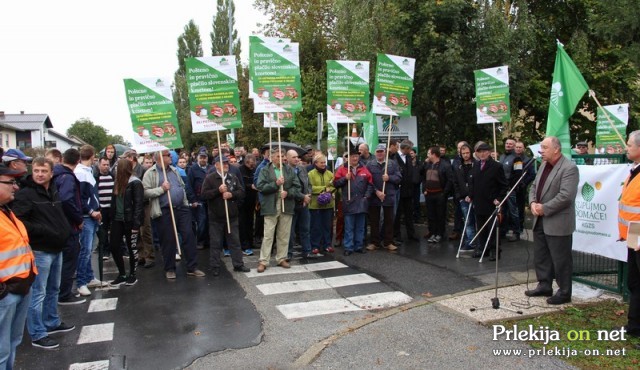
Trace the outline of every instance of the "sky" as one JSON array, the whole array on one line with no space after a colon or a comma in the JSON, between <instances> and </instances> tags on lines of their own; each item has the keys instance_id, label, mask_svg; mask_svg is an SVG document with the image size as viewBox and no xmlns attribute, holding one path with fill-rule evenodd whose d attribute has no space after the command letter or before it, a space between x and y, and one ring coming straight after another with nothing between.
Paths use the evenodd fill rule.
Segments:
<instances>
[{"instance_id":1,"label":"sky","mask_svg":"<svg viewBox=\"0 0 640 370\"><path fill-rule=\"evenodd\" d=\"M123 78L166 77L171 79L178 66L177 53L177 39L184 31L184 27L192 18L200 30L204 55L211 54L209 34L212 28L212 18L216 10L217 0L193 0L171 1L145 0L116 0L96 2L83 0L23 0L0 2L0 111L10 114L21 112L49 114L55 131L63 133L77 120L85 117L106 128L110 134L120 134L131 143L131 122L125 97ZM236 7L235 22L243 48L241 58L247 64L249 35L260 32L257 23L265 23L266 17L253 7L253 0L234 0Z\"/></svg>"}]
</instances>

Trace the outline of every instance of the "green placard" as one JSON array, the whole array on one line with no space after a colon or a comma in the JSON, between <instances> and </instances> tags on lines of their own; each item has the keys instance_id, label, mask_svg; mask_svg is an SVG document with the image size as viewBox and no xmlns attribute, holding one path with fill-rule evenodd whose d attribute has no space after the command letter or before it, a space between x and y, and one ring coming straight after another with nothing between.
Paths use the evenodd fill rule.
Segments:
<instances>
[{"instance_id":1,"label":"green placard","mask_svg":"<svg viewBox=\"0 0 640 370\"><path fill-rule=\"evenodd\" d=\"M339 157L337 149L338 147L338 139L337 132L338 126L336 122L328 122L327 129L328 127L328 137L327 141L328 155L328 160L335 160Z\"/></svg>"},{"instance_id":2,"label":"green placard","mask_svg":"<svg viewBox=\"0 0 640 370\"><path fill-rule=\"evenodd\" d=\"M366 122L369 109L370 94L369 81L369 62L365 61L341 61L331 60L327 62L327 121L343 123Z\"/></svg>"},{"instance_id":3,"label":"green placard","mask_svg":"<svg viewBox=\"0 0 640 370\"><path fill-rule=\"evenodd\" d=\"M229 129L242 127L241 111L235 56L211 56L213 57L190 58L186 59L186 78L189 95L192 130L195 133Z\"/></svg>"},{"instance_id":4,"label":"green placard","mask_svg":"<svg viewBox=\"0 0 640 370\"><path fill-rule=\"evenodd\" d=\"M254 113L282 112L293 112L302 111L300 66L298 48L298 43L267 43L251 42L250 47L249 59L250 67L250 94L254 102Z\"/></svg>"},{"instance_id":5,"label":"green placard","mask_svg":"<svg viewBox=\"0 0 640 370\"><path fill-rule=\"evenodd\" d=\"M596 145L598 152L597 154L604 154L612 151L622 153L625 145L620 139L611 125L611 124L600 107L598 107L597 112ZM610 105L602 107L606 110L609 117L613 122L616 128L622 137L626 137L626 129L628 122L629 113L628 112L629 104L619 104L615 105Z\"/></svg>"},{"instance_id":6,"label":"green placard","mask_svg":"<svg viewBox=\"0 0 640 370\"><path fill-rule=\"evenodd\" d=\"M180 134L175 107L172 98L172 93L170 88L171 80L159 78L143 78L141 79L124 79L126 97L131 118L135 149L140 153L179 148L183 147Z\"/></svg>"},{"instance_id":7,"label":"green placard","mask_svg":"<svg viewBox=\"0 0 640 370\"><path fill-rule=\"evenodd\" d=\"M372 112L376 114L399 116L411 116L411 109L415 63L416 59L386 54L378 54L376 69Z\"/></svg>"},{"instance_id":8,"label":"green placard","mask_svg":"<svg viewBox=\"0 0 640 370\"><path fill-rule=\"evenodd\" d=\"M265 128L271 127L274 128L280 127L281 128L295 128L295 114L290 112L280 112L276 113L264 113L264 121L263 123Z\"/></svg>"},{"instance_id":9,"label":"green placard","mask_svg":"<svg viewBox=\"0 0 640 370\"><path fill-rule=\"evenodd\" d=\"M477 123L487 123L510 122L509 79L508 66L497 67L479 70L474 71L476 91L476 107Z\"/></svg>"}]
</instances>

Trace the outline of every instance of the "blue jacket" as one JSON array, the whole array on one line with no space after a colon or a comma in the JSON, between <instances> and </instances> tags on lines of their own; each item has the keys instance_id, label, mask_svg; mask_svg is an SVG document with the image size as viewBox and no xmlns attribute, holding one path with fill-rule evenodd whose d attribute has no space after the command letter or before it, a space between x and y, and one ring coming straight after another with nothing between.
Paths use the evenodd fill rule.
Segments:
<instances>
[{"instance_id":1,"label":"blue jacket","mask_svg":"<svg viewBox=\"0 0 640 370\"><path fill-rule=\"evenodd\" d=\"M376 197L375 191L382 191L383 185L382 177L385 171L385 165L377 163L377 159L369 162L366 166L371 174L373 180L374 192L370 199L369 206L384 206L386 207L395 205L397 189L402 179L401 173L396 161L389 161L387 171L389 179L385 188L385 199L383 204L377 196Z\"/></svg>"},{"instance_id":2,"label":"blue jacket","mask_svg":"<svg viewBox=\"0 0 640 370\"><path fill-rule=\"evenodd\" d=\"M83 223L83 215L80 191L80 184L73 171L61 164L54 165L53 175L54 175L53 179L55 182L58 189L58 193L65 215L68 219L72 227L72 231L79 234L80 230L79 226Z\"/></svg>"},{"instance_id":3,"label":"blue jacket","mask_svg":"<svg viewBox=\"0 0 640 370\"><path fill-rule=\"evenodd\" d=\"M90 214L100 208L99 201L98 192L93 174L92 168L79 163L75 168L74 173L79 181L83 216L89 217Z\"/></svg>"},{"instance_id":4,"label":"blue jacket","mask_svg":"<svg viewBox=\"0 0 640 370\"><path fill-rule=\"evenodd\" d=\"M187 175L187 185L191 190L187 195L190 203L197 202L202 202L201 194L202 186L205 180L205 178L210 171L213 166L207 164L205 169L201 168L198 164L193 164L190 168Z\"/></svg>"}]
</instances>

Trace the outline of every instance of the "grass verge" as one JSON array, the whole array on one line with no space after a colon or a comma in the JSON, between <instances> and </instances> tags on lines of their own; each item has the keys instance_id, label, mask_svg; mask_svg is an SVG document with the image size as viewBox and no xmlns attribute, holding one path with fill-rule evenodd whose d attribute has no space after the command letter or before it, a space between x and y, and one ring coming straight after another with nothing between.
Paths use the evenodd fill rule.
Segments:
<instances>
[{"instance_id":1,"label":"grass verge","mask_svg":"<svg viewBox=\"0 0 640 370\"><path fill-rule=\"evenodd\" d=\"M508 330L513 330L514 325L518 325L518 331L527 330L531 324L533 331L547 328L548 332L558 331L559 340L551 341L545 345L540 339L527 341L533 348L547 351L557 348L561 351L558 357L574 366L584 369L614 368L619 369L640 369L640 350L636 348L640 343L640 338L636 338L626 335L624 340L614 340L606 337L614 327L620 327L626 324L626 319L628 305L614 300L604 300L596 303L569 307L563 311L526 319L500 322Z\"/></svg>"}]
</instances>

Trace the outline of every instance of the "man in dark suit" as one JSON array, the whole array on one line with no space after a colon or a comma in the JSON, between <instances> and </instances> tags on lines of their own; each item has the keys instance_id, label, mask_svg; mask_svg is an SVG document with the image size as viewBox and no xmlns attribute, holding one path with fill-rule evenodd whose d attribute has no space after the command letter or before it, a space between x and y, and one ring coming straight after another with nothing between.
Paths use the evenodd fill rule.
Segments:
<instances>
[{"instance_id":1,"label":"man in dark suit","mask_svg":"<svg viewBox=\"0 0 640 370\"><path fill-rule=\"evenodd\" d=\"M555 137L547 137L542 141L540 152L543 162L529 192L529 201L531 210L534 217L533 227L534 239L534 260L538 285L535 289L525 291L525 295L532 297L537 296L548 296L547 304L563 304L571 301L572 285L572 235L575 229L575 201L579 178L577 166L562 155L560 141ZM554 277L559 287L558 292L552 296L553 292L552 284Z\"/></svg>"},{"instance_id":2,"label":"man in dark suit","mask_svg":"<svg viewBox=\"0 0 640 370\"><path fill-rule=\"evenodd\" d=\"M482 227L489 219L506 194L507 190L507 183L504 172L503 166L492 158L490 154L491 146L481 141L476 147L476 155L478 159L478 163L474 165L471 171L471 176L469 184L469 195L464 199L468 202L473 202L473 206L475 211L476 223L478 228ZM500 250L495 251L495 232L492 228L493 220L482 230L473 257L478 258L482 256L482 251L487 241L490 240L488 247L490 254L490 260L493 261L499 257Z\"/></svg>"}]
</instances>

